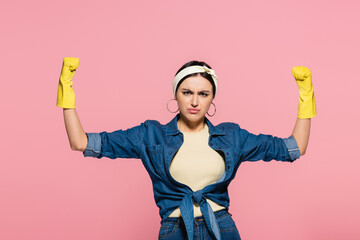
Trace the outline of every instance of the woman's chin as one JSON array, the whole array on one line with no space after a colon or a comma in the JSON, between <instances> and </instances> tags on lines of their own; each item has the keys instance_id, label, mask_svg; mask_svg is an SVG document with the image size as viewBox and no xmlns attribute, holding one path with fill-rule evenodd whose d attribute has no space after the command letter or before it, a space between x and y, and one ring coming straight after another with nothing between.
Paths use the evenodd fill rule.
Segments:
<instances>
[{"instance_id":1,"label":"woman's chin","mask_svg":"<svg viewBox=\"0 0 360 240\"><path fill-rule=\"evenodd\" d=\"M182 114L184 118L188 119L190 121L198 121L203 118L204 118L205 115L204 114L200 112L196 113L191 113L187 112L186 114Z\"/></svg>"}]
</instances>

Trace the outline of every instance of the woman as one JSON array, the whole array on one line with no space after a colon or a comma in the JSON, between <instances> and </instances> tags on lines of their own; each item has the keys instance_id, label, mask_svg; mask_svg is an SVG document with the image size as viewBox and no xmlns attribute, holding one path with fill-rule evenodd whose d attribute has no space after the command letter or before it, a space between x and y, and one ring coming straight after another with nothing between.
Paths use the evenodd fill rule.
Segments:
<instances>
[{"instance_id":1,"label":"woman","mask_svg":"<svg viewBox=\"0 0 360 240\"><path fill-rule=\"evenodd\" d=\"M81 125L75 109L75 96L72 87L72 80L79 63L78 59L65 57L59 83L57 105L63 108L66 129L72 150L83 151L84 156L116 158L137 158L141 159L152 180L155 200L162 218L159 239L202 239L206 237L210 239L240 239L239 233L228 209L229 199L227 188L241 162L262 160L269 161L273 159L292 162L305 153L310 133L310 119L316 115L316 108L310 70L305 67L294 67L292 73L298 83L300 95L297 120L292 135L287 138L280 138L269 135L254 135L241 128L237 124L228 122L214 126L205 115L208 111L216 94L217 86L217 77L214 70L204 62L192 61L182 66L176 74L173 83L173 92L179 108L179 113L168 123L164 125L155 120L147 120L139 125L125 130L118 130L113 132L85 133Z\"/></svg>"}]
</instances>

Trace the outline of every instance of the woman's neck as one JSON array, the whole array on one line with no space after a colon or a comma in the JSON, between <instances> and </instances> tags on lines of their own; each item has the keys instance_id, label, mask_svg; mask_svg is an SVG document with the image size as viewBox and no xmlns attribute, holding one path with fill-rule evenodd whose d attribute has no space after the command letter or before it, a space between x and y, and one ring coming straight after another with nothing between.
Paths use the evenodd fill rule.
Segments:
<instances>
[{"instance_id":1,"label":"woman's neck","mask_svg":"<svg viewBox=\"0 0 360 240\"><path fill-rule=\"evenodd\" d=\"M201 120L195 122L191 121L184 120L181 116L177 122L178 129L182 132L197 132L203 130L205 126L205 122L203 117Z\"/></svg>"}]
</instances>

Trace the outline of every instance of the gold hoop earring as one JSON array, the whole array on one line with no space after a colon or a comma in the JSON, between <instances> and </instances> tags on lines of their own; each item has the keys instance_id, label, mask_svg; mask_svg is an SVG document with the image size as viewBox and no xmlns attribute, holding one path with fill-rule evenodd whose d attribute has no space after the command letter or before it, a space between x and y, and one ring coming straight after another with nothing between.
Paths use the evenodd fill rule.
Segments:
<instances>
[{"instance_id":1,"label":"gold hoop earring","mask_svg":"<svg viewBox=\"0 0 360 240\"><path fill-rule=\"evenodd\" d=\"M215 115L216 111L216 107L214 103L212 102L210 103L214 105L214 113L211 115L208 114L208 111L207 114L209 117L213 117Z\"/></svg>"},{"instance_id":2,"label":"gold hoop earring","mask_svg":"<svg viewBox=\"0 0 360 240\"><path fill-rule=\"evenodd\" d=\"M175 99L170 99L167 103L167 110L171 113L176 113L179 109L179 108L174 112L170 111L168 107L169 102L173 100L177 100Z\"/></svg>"}]
</instances>

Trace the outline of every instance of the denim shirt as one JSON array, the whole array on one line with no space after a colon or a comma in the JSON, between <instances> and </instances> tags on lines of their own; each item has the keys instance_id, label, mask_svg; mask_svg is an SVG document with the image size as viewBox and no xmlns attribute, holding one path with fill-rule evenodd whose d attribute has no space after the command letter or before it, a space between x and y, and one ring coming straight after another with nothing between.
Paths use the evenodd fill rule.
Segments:
<instances>
[{"instance_id":1,"label":"denim shirt","mask_svg":"<svg viewBox=\"0 0 360 240\"><path fill-rule=\"evenodd\" d=\"M200 209L204 217L205 222L216 239L220 239L220 233L216 219L210 205L206 202L206 198L218 203L228 209L229 205L228 185L233 179L240 164L245 161L255 161L262 160L266 161L275 160L292 162L300 157L300 152L297 144L293 136L286 138L280 138L270 135L261 134L257 135L250 133L235 123L229 122L221 123L215 126L205 117L205 122L208 126L209 132L208 145L224 157L225 165L225 172L218 182L209 185L200 190L193 192L191 188L173 179L169 171L170 164L174 156L181 146L184 140L183 134L179 130L176 123L181 115L177 114L170 122L164 125L155 120L147 120L139 125L125 130L118 130L113 132L87 133L88 143L86 150L82 153L85 157L89 156L98 158L107 157L112 159L119 158L140 158L152 181L155 201L159 209L162 222L179 206L187 231L188 239L192 240L194 219L193 210L193 202L200 205Z\"/></svg>"}]
</instances>

